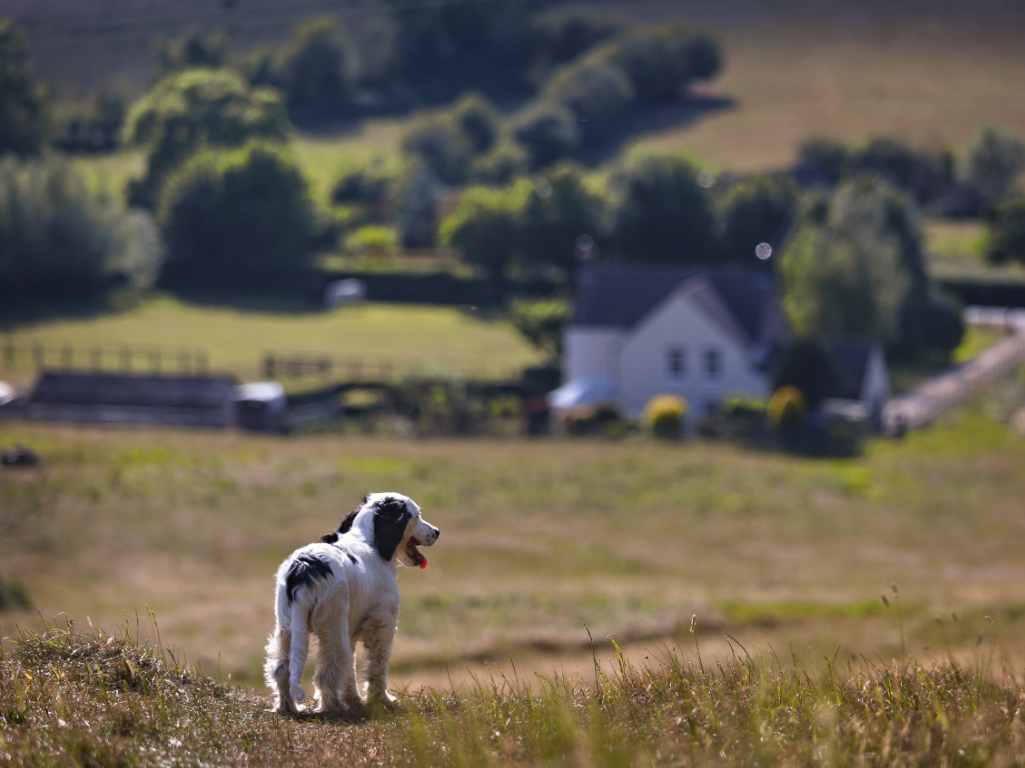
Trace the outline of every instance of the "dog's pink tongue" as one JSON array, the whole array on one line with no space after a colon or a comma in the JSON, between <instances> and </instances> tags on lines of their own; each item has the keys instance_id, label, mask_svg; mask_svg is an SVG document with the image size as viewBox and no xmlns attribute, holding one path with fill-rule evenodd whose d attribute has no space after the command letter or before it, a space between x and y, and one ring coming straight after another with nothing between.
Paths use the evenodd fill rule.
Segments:
<instances>
[{"instance_id":1,"label":"dog's pink tongue","mask_svg":"<svg viewBox=\"0 0 1025 768\"><path fill-rule=\"evenodd\" d=\"M427 558L422 555L421 554L419 564L419 568L422 570L426 570L428 566L428 562Z\"/></svg>"}]
</instances>

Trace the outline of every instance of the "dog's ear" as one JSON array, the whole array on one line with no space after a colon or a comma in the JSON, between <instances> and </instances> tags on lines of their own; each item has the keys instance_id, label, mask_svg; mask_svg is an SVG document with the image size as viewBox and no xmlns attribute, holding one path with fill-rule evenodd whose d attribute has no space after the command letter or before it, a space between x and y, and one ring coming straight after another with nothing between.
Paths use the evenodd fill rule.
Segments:
<instances>
[{"instance_id":1,"label":"dog's ear","mask_svg":"<svg viewBox=\"0 0 1025 768\"><path fill-rule=\"evenodd\" d=\"M339 526L338 531L339 534L347 533L351 528L355 519L361 508L362 507L358 507L344 518Z\"/></svg>"},{"instance_id":2,"label":"dog's ear","mask_svg":"<svg viewBox=\"0 0 1025 768\"><path fill-rule=\"evenodd\" d=\"M382 559L390 561L393 557L397 548L401 541L410 517L405 504L402 500L388 497L379 501L374 510L374 544Z\"/></svg>"},{"instance_id":3,"label":"dog's ear","mask_svg":"<svg viewBox=\"0 0 1025 768\"><path fill-rule=\"evenodd\" d=\"M323 535L319 540L324 543L333 544L337 542L339 538L339 534L337 532L334 532Z\"/></svg>"}]
</instances>

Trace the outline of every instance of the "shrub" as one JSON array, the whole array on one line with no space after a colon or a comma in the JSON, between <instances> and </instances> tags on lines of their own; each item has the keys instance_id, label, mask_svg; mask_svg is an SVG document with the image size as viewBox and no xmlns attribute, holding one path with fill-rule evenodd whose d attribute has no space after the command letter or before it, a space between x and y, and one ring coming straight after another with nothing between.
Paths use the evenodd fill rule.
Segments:
<instances>
[{"instance_id":1,"label":"shrub","mask_svg":"<svg viewBox=\"0 0 1025 768\"><path fill-rule=\"evenodd\" d=\"M513 302L509 310L509 318L518 331L534 346L548 355L550 359L558 360L561 355L564 329L572 313L569 303L560 299L549 300L529 301L522 300Z\"/></svg>"},{"instance_id":2,"label":"shrub","mask_svg":"<svg viewBox=\"0 0 1025 768\"><path fill-rule=\"evenodd\" d=\"M160 204L160 221L169 249L167 268L173 283L191 288L255 283L268 280L275 273L302 271L308 267L313 256L312 243L316 218L305 180L296 164L278 149L264 145L251 145L224 155L209 151L198 154L168 181Z\"/></svg>"},{"instance_id":3,"label":"shrub","mask_svg":"<svg viewBox=\"0 0 1025 768\"><path fill-rule=\"evenodd\" d=\"M773 379L773 385L776 391L787 389L795 389L801 393L804 401L810 409L814 410L836 389L836 375L825 346L815 338L799 337L788 343L781 352L779 363Z\"/></svg>"},{"instance_id":4,"label":"shrub","mask_svg":"<svg viewBox=\"0 0 1025 768\"><path fill-rule=\"evenodd\" d=\"M599 43L618 36L625 27L623 23L610 17L606 14L577 9L549 12L534 22L535 48L540 59L535 65L534 77L541 77L552 69L575 59Z\"/></svg>"},{"instance_id":5,"label":"shrub","mask_svg":"<svg viewBox=\"0 0 1025 768\"><path fill-rule=\"evenodd\" d=\"M577 265L578 245L582 238L589 238L593 241L604 238L606 228L606 201L588 188L580 171L571 166L559 166L537 179L527 201L524 213L524 241L530 245L525 256L534 264L544 267L554 267L568 278L572 278Z\"/></svg>"},{"instance_id":6,"label":"shrub","mask_svg":"<svg viewBox=\"0 0 1025 768\"><path fill-rule=\"evenodd\" d=\"M509 269L521 255L522 239L522 214L530 187L528 183L522 182L505 189L474 187L465 191L455 209L441 224L441 238L444 245L457 249L467 261L481 268L500 289L504 289Z\"/></svg>"},{"instance_id":7,"label":"shrub","mask_svg":"<svg viewBox=\"0 0 1025 768\"><path fill-rule=\"evenodd\" d=\"M86 105L76 105L63 108L55 119L55 124L53 144L66 152L77 153L110 152L119 146L127 106L121 97L111 94L102 94Z\"/></svg>"},{"instance_id":8,"label":"shrub","mask_svg":"<svg viewBox=\"0 0 1025 768\"><path fill-rule=\"evenodd\" d=\"M413 249L433 247L437 239L438 221L438 203L440 192L438 181L430 169L420 163L413 163L407 169L399 181L396 192L397 222L399 237L402 247Z\"/></svg>"},{"instance_id":9,"label":"shrub","mask_svg":"<svg viewBox=\"0 0 1025 768\"><path fill-rule=\"evenodd\" d=\"M160 48L160 62L162 70L166 73L189 68L221 68L227 64L227 36L216 29L207 31L193 31L162 44Z\"/></svg>"},{"instance_id":10,"label":"shrub","mask_svg":"<svg viewBox=\"0 0 1025 768\"><path fill-rule=\"evenodd\" d=\"M324 18L305 22L297 30L281 54L276 64L278 81L285 92L289 115L296 122L302 124L316 124L337 120L351 111L355 56L350 43L332 19Z\"/></svg>"},{"instance_id":11,"label":"shrub","mask_svg":"<svg viewBox=\"0 0 1025 768\"><path fill-rule=\"evenodd\" d=\"M532 169L542 168L560 160L573 156L579 148L580 136L575 116L564 106L546 101L529 113L514 129L514 136L527 152Z\"/></svg>"},{"instance_id":12,"label":"shrub","mask_svg":"<svg viewBox=\"0 0 1025 768\"><path fill-rule=\"evenodd\" d=\"M849 174L853 163L852 153L844 143L829 138L815 137L802 142L798 150L797 169L801 174L830 185L836 184Z\"/></svg>"},{"instance_id":13,"label":"shrub","mask_svg":"<svg viewBox=\"0 0 1025 768\"><path fill-rule=\"evenodd\" d=\"M494 147L490 152L475 159L473 163L471 174L473 180L478 183L492 185L507 185L526 173L528 166L526 154L522 148L510 142L502 142Z\"/></svg>"},{"instance_id":14,"label":"shrub","mask_svg":"<svg viewBox=\"0 0 1025 768\"><path fill-rule=\"evenodd\" d=\"M903 351L937 357L947 361L962 342L965 331L962 305L956 298L936 288L911 291L902 306L901 329L899 348Z\"/></svg>"},{"instance_id":15,"label":"shrub","mask_svg":"<svg viewBox=\"0 0 1025 768\"><path fill-rule=\"evenodd\" d=\"M251 88L235 73L224 70L191 69L168 75L132 106L127 119L125 132L127 141L148 147L145 177L130 184L128 195L131 204L149 208L156 206L164 181L170 173L180 168L190 155L201 147L237 147L251 140L285 140L289 127L286 112L276 92L269 89Z\"/></svg>"},{"instance_id":16,"label":"shrub","mask_svg":"<svg viewBox=\"0 0 1025 768\"><path fill-rule=\"evenodd\" d=\"M756 246L763 241L769 243L776 252L780 252L796 220L798 204L797 190L788 178L774 178L765 176L738 183L730 188L722 197L718 204L720 227L720 249L724 259L743 262L749 265L756 263L754 257Z\"/></svg>"},{"instance_id":17,"label":"shrub","mask_svg":"<svg viewBox=\"0 0 1025 768\"><path fill-rule=\"evenodd\" d=\"M1010 199L998 206L988 229L985 248L987 258L994 263L1004 263L1010 261L1017 261L1025 263L1025 195Z\"/></svg>"},{"instance_id":18,"label":"shrub","mask_svg":"<svg viewBox=\"0 0 1025 768\"><path fill-rule=\"evenodd\" d=\"M421 162L441 181L447 184L459 185L467 181L474 156L473 145L467 137L447 114L441 114L418 118L405 134L402 145L404 150L412 155Z\"/></svg>"},{"instance_id":19,"label":"shrub","mask_svg":"<svg viewBox=\"0 0 1025 768\"><path fill-rule=\"evenodd\" d=\"M56 159L22 162L9 158L0 162L0 295L12 299L36 298L70 300L91 298L117 287L143 289L152 284L160 264L163 250L156 229L148 214L124 212L109 199L93 192L67 161Z\"/></svg>"},{"instance_id":20,"label":"shrub","mask_svg":"<svg viewBox=\"0 0 1025 768\"><path fill-rule=\"evenodd\" d=\"M499 135L498 115L492 104L482 97L474 93L461 98L451 109L452 119L456 127L466 138L475 153L480 154L488 152L495 144Z\"/></svg>"},{"instance_id":21,"label":"shrub","mask_svg":"<svg viewBox=\"0 0 1025 768\"><path fill-rule=\"evenodd\" d=\"M703 263L713 259L716 248L716 225L707 193L698 180L697 170L684 159L672 156L651 156L634 163L614 178L613 185L618 193L619 202L615 217L614 237L620 250L627 258L638 261L672 263Z\"/></svg>"},{"instance_id":22,"label":"shrub","mask_svg":"<svg viewBox=\"0 0 1025 768\"><path fill-rule=\"evenodd\" d=\"M807 406L801 391L792 386L785 386L776 390L771 397L768 406L768 415L770 423L773 427L784 432L789 432L799 428L807 412Z\"/></svg>"},{"instance_id":23,"label":"shrub","mask_svg":"<svg viewBox=\"0 0 1025 768\"><path fill-rule=\"evenodd\" d=\"M979 137L971 148L966 162L965 181L980 194L988 208L993 208L1000 204L1012 191L1016 180L1025 169L1025 143L1013 136L988 128Z\"/></svg>"},{"instance_id":24,"label":"shrub","mask_svg":"<svg viewBox=\"0 0 1025 768\"><path fill-rule=\"evenodd\" d=\"M383 158L375 157L367 161L348 162L341 168L332 187L331 200L335 205L358 206L366 219L372 221L384 221L390 219L401 172L398 164L386 162Z\"/></svg>"},{"instance_id":25,"label":"shrub","mask_svg":"<svg viewBox=\"0 0 1025 768\"><path fill-rule=\"evenodd\" d=\"M567 108L575 116L582 138L588 143L593 144L607 139L616 132L627 117L635 98L634 89L628 76L618 67L599 57L592 55L579 62L563 69L554 77L546 90L546 99Z\"/></svg>"},{"instance_id":26,"label":"shrub","mask_svg":"<svg viewBox=\"0 0 1025 768\"><path fill-rule=\"evenodd\" d=\"M661 395L653 398L646 405L643 417L643 421L656 437L663 439L676 439L681 436L688 407L685 399L674 395Z\"/></svg>"},{"instance_id":27,"label":"shrub","mask_svg":"<svg viewBox=\"0 0 1025 768\"><path fill-rule=\"evenodd\" d=\"M882 136L871 140L854 155L854 170L881 176L910 195L918 202L924 204L936 199L950 188L954 181L954 164L952 155L946 151L933 152L916 149L894 138Z\"/></svg>"},{"instance_id":28,"label":"shrub","mask_svg":"<svg viewBox=\"0 0 1025 768\"><path fill-rule=\"evenodd\" d=\"M29 62L29 52L24 36L18 27L6 19L0 19L0 155L11 153L23 156L36 154L45 146L48 124L48 104L44 88L33 80Z\"/></svg>"},{"instance_id":29,"label":"shrub","mask_svg":"<svg viewBox=\"0 0 1025 768\"><path fill-rule=\"evenodd\" d=\"M375 225L361 227L348 235L345 240L345 247L348 252L359 255L369 254L374 255L387 255L394 254L398 249L398 236L395 230L390 227Z\"/></svg>"},{"instance_id":30,"label":"shrub","mask_svg":"<svg viewBox=\"0 0 1025 768\"><path fill-rule=\"evenodd\" d=\"M614 64L628 76L639 101L658 103L678 98L694 81L708 79L717 74L721 67L721 55L718 45L706 36L697 34L683 25L669 25L634 32L604 47L601 56Z\"/></svg>"}]
</instances>

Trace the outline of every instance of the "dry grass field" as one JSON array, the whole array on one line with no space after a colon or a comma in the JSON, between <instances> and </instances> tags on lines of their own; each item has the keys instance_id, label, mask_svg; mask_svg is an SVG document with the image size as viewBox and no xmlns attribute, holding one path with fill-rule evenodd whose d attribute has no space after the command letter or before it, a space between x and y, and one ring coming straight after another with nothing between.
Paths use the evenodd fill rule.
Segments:
<instances>
[{"instance_id":1,"label":"dry grass field","mask_svg":"<svg viewBox=\"0 0 1025 768\"><path fill-rule=\"evenodd\" d=\"M21 579L42 617L62 614L112 630L157 618L163 642L207 671L256 684L263 639L271 621L271 574L283 555L332 528L365 490L395 488L414 495L445 534L426 572L401 572L404 602L395 662L401 683L441 683L513 657L522 672L589 669L588 629L607 654L613 636L636 661L684 639L693 613L710 659L728 654L727 631L756 654L789 648L813 661L831 653L961 653L983 635L1011 654L1020 654L1025 618L1025 564L1022 558L1025 441L1005 425L1011 409L1025 400L1025 378L1019 377L938 427L900 442L875 442L859 460L802 460L701 443L672 447L637 439L620 442L454 440L410 441L326 436L287 440L202 432L77 429L0 423L0 446L23 442L42 452L44 468L0 473L0 560L4 577ZM36 613L0 613L0 632L39 622Z\"/></svg>"}]
</instances>

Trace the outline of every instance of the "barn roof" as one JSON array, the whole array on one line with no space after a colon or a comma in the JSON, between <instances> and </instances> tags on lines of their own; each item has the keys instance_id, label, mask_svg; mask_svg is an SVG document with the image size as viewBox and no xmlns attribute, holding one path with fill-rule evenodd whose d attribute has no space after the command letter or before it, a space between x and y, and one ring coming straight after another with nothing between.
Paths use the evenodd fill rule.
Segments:
<instances>
[{"instance_id":1,"label":"barn roof","mask_svg":"<svg viewBox=\"0 0 1025 768\"><path fill-rule=\"evenodd\" d=\"M785 328L774 279L767 273L737 268L719 268L666 267L608 262L583 265L579 273L578 292L573 322L574 326L630 329L636 326L654 309L678 290L683 290L692 296L723 325L740 334L745 343L756 343Z\"/></svg>"}]
</instances>

